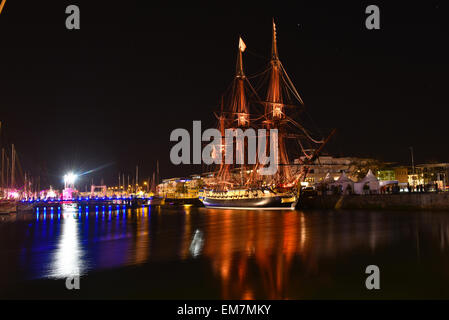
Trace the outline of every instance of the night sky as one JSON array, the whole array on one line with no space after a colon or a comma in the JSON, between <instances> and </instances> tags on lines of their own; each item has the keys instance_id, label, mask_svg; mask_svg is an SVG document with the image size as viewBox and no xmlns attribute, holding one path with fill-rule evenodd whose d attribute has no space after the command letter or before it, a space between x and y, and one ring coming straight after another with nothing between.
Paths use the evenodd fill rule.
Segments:
<instances>
[{"instance_id":1,"label":"night sky","mask_svg":"<svg viewBox=\"0 0 449 320\"><path fill-rule=\"evenodd\" d=\"M374 1L346 3L303 1L269 3L255 2L243 5L227 1L205 4L165 2L143 6L131 1L7 1L4 10L0 15L0 119L3 123L2 138L4 144L14 142L23 168L42 179L42 184L60 185L62 175L69 170L80 172L101 168L84 178L98 184L103 176L106 183L116 183L118 171L133 174L138 163L141 177L151 176L159 159L161 177L183 176L200 171L200 167L171 165L169 160L170 132L177 127L191 130L193 120L203 120L203 126L213 126L213 113L234 75L238 36L242 35L247 47L244 58L246 73L250 75L262 71L270 55L272 17L276 18L280 58L304 100L308 113L324 132L336 127L338 131L326 151L334 155L371 157L408 164L410 160L409 146L414 146L416 163L427 161L449 162L447 123L449 62L447 8L442 1L398 2L394 5ZM81 30L65 29L65 7L70 4L79 5L81 13ZM381 30L365 29L365 7L374 3L380 7Z\"/></svg>"}]
</instances>

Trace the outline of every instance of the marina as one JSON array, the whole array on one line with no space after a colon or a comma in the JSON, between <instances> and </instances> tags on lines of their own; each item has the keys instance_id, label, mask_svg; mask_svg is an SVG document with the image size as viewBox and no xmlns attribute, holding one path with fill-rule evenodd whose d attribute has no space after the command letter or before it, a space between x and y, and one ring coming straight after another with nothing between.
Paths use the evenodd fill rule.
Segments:
<instances>
[{"instance_id":1,"label":"marina","mask_svg":"<svg viewBox=\"0 0 449 320\"><path fill-rule=\"evenodd\" d=\"M384 194L409 193L415 195L449 191L447 176L449 172L449 163L414 165L412 148L412 168L365 158L335 158L323 152L336 130L317 138L319 130L306 128L306 121L301 116L305 111L304 103L279 58L276 23L272 19L271 53L267 67L256 76L246 76L243 55L246 49L245 41L239 36L235 75L228 90L222 95L219 109L215 113L219 143L211 144L209 150L212 162L207 171L184 178L170 178L160 181L159 161L152 176L139 181L139 165L133 175L118 172L118 185L106 186L101 179L101 185L90 184L90 191L79 191L75 185L78 179L96 170L90 170L83 173L68 172L63 176L64 188L59 191L52 188L40 190L40 176L36 179L23 171L15 146L11 144L9 153L2 147L1 164L0 214L6 214L44 209L61 210L61 206L71 204L79 209L93 207L98 208L154 206L194 206L215 209L274 210L316 209L369 208L383 209ZM407 206L409 198L399 197L393 199L402 199L394 208L441 210L447 208L445 196L428 197L437 204L430 206L418 204ZM261 156L268 150L275 152L272 163L261 162ZM261 145L252 146L255 130L259 130L257 135L266 142ZM375 202L365 201L367 195L381 195ZM275 169L267 174L267 164ZM235 147L233 137L230 133L237 134ZM328 195L339 196L334 201ZM244 133L243 137L238 136L239 132ZM377 177L371 169L376 169Z\"/></svg>"},{"instance_id":2,"label":"marina","mask_svg":"<svg viewBox=\"0 0 449 320\"><path fill-rule=\"evenodd\" d=\"M294 2L252 5L221 3L206 4L138 3L115 5L90 1L56 6L46 2L31 2L25 10L16 2L0 1L1 64L0 68L0 300L116 300L111 309L92 302L105 318L105 311L147 310L151 318L162 309L162 318L193 316L212 318L277 318L288 304L299 317L305 304L274 300L449 300L449 155L444 113L447 109L447 60L445 12L440 3L409 5ZM313 312L354 313L350 306L312 304ZM156 309L145 301L137 308L120 308L118 300L155 300ZM363 311L377 309L377 305L362 306ZM165 306L160 300L173 300Z\"/></svg>"}]
</instances>

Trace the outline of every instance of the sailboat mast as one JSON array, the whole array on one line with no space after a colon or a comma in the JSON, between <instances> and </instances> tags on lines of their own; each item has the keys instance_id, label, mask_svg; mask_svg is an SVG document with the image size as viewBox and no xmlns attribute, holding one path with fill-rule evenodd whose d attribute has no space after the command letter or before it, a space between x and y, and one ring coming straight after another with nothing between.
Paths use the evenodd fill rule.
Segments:
<instances>
[{"instance_id":1,"label":"sailboat mast","mask_svg":"<svg viewBox=\"0 0 449 320\"><path fill-rule=\"evenodd\" d=\"M158 185L160 179L159 166L159 162L157 159L157 168L156 175L157 173L156 180L156 185Z\"/></svg>"},{"instance_id":2,"label":"sailboat mast","mask_svg":"<svg viewBox=\"0 0 449 320\"><path fill-rule=\"evenodd\" d=\"M136 194L138 190L137 191L138 187L138 165L136 165L136 183L135 181L136 185Z\"/></svg>"},{"instance_id":3,"label":"sailboat mast","mask_svg":"<svg viewBox=\"0 0 449 320\"><path fill-rule=\"evenodd\" d=\"M12 144L12 152L11 169L11 187L14 188L15 186L15 155L15 151L14 144Z\"/></svg>"},{"instance_id":4,"label":"sailboat mast","mask_svg":"<svg viewBox=\"0 0 449 320\"><path fill-rule=\"evenodd\" d=\"M6 156L6 186L8 190L10 187L9 180L10 182L9 178L10 170L9 162L9 158L10 157Z\"/></svg>"},{"instance_id":5,"label":"sailboat mast","mask_svg":"<svg viewBox=\"0 0 449 320\"><path fill-rule=\"evenodd\" d=\"M1 175L2 173L1 179L2 189L3 197L5 194L5 151L3 147L2 149L2 164Z\"/></svg>"}]
</instances>

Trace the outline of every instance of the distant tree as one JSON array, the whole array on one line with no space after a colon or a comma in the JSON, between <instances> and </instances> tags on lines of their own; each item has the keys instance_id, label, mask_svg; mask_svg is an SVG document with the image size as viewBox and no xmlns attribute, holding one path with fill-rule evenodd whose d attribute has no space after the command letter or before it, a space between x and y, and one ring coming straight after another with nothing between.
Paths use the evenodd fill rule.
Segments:
<instances>
[{"instance_id":1,"label":"distant tree","mask_svg":"<svg viewBox=\"0 0 449 320\"><path fill-rule=\"evenodd\" d=\"M349 171L350 176L355 177L360 180L360 179L364 178L370 169L371 169L374 174L375 174L386 166L385 163L379 160L373 159L359 159L361 160L356 160L352 162L351 161L350 168L350 173Z\"/></svg>"}]
</instances>

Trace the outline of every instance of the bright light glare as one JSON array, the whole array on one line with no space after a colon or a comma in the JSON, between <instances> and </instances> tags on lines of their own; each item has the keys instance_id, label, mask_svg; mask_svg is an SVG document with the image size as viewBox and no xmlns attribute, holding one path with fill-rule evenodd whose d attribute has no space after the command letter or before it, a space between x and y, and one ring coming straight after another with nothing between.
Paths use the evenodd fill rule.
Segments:
<instances>
[{"instance_id":1,"label":"bright light glare","mask_svg":"<svg viewBox=\"0 0 449 320\"><path fill-rule=\"evenodd\" d=\"M56 193L52 190L49 190L47 194L47 198L54 198L56 197Z\"/></svg>"},{"instance_id":2,"label":"bright light glare","mask_svg":"<svg viewBox=\"0 0 449 320\"><path fill-rule=\"evenodd\" d=\"M71 172L64 175L64 182L68 184L72 184L76 181L77 177L76 175Z\"/></svg>"}]
</instances>

